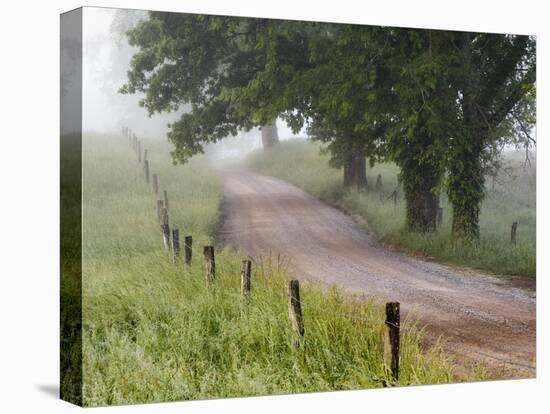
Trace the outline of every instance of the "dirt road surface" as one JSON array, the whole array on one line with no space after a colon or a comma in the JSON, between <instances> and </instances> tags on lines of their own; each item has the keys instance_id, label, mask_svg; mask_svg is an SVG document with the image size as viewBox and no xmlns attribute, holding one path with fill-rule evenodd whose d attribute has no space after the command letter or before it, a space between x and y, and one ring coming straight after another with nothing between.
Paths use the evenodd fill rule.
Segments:
<instances>
[{"instance_id":1,"label":"dirt road surface","mask_svg":"<svg viewBox=\"0 0 550 414\"><path fill-rule=\"evenodd\" d=\"M433 340L442 334L446 339L448 350L454 353L458 364L463 366L480 364L492 371L505 370L510 377L534 377L535 351L535 297L534 282L525 287L508 280L465 269L420 260L382 246L351 218L301 190L281 180L244 171L228 171L223 173L224 195L222 210L222 220L218 243L231 246L256 259L268 256L284 258L293 276L299 279L316 280L330 285L336 284L353 292L400 302L403 312L412 312L426 327L427 337Z\"/></svg>"}]
</instances>

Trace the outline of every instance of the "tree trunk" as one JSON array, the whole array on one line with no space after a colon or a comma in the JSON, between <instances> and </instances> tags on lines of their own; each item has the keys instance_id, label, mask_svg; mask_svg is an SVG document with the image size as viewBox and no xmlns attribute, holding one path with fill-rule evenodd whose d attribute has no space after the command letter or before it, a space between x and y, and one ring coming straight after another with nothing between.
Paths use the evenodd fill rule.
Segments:
<instances>
[{"instance_id":1,"label":"tree trunk","mask_svg":"<svg viewBox=\"0 0 550 414\"><path fill-rule=\"evenodd\" d=\"M484 177L481 158L484 143L489 131L485 126L485 120L481 117L477 103L479 92L480 81L478 77L469 76L464 82L462 102L462 113L463 133L450 147L448 187L449 199L453 207L452 234L455 239L474 240L479 240L479 215L481 204L484 194ZM471 33L463 33L463 56L465 69L472 66Z\"/></svg>"},{"instance_id":2,"label":"tree trunk","mask_svg":"<svg viewBox=\"0 0 550 414\"><path fill-rule=\"evenodd\" d=\"M367 187L366 164L366 158L362 156L354 155L349 155L346 159L344 163L344 186L359 189L364 189Z\"/></svg>"},{"instance_id":3,"label":"tree trunk","mask_svg":"<svg viewBox=\"0 0 550 414\"><path fill-rule=\"evenodd\" d=\"M455 239L476 240L479 238L479 214L484 193L484 177L480 157L481 150L478 145L475 145L475 141L482 142L479 138L469 145L463 145L453 151L453 158L454 162L449 166L448 189L449 199L453 208L452 234Z\"/></svg>"},{"instance_id":4,"label":"tree trunk","mask_svg":"<svg viewBox=\"0 0 550 414\"><path fill-rule=\"evenodd\" d=\"M440 175L436 167L428 163L413 162L406 163L402 168L403 186L405 194L406 206L406 220L407 228L411 231L422 232L435 231L437 219L437 212L439 205L439 197L434 191L440 180Z\"/></svg>"},{"instance_id":5,"label":"tree trunk","mask_svg":"<svg viewBox=\"0 0 550 414\"><path fill-rule=\"evenodd\" d=\"M278 133L276 123L276 118L270 122L271 123L266 124L261 127L261 135L263 148L266 149L271 147L278 143L279 141Z\"/></svg>"}]
</instances>

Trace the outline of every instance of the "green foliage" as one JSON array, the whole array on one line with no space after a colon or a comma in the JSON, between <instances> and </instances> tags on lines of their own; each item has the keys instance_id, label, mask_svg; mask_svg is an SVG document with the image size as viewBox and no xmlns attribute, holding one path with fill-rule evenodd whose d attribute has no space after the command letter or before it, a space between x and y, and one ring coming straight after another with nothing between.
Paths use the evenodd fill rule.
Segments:
<instances>
[{"instance_id":1,"label":"green foliage","mask_svg":"<svg viewBox=\"0 0 550 414\"><path fill-rule=\"evenodd\" d=\"M447 192L453 207L453 236L475 241L479 239L478 219L484 192L484 177L487 170L484 164L490 163L495 145L506 143L516 143L523 136L510 134L511 130L530 128L534 108L528 104L533 99L529 95L534 87L536 67L535 58L535 40L527 36L500 35L479 33L461 33L456 35L455 44L459 52L460 62L452 68L450 79L458 86L460 104L456 128L449 141L448 156L448 171ZM531 144L530 138L524 136L523 144L528 148ZM506 119L511 117L515 120L511 122Z\"/></svg>"},{"instance_id":2,"label":"green foliage","mask_svg":"<svg viewBox=\"0 0 550 414\"><path fill-rule=\"evenodd\" d=\"M153 171L160 174L161 188L168 188L170 200L170 221L179 225L181 234L192 234L194 238L194 260L190 269L175 265L163 249L156 217L154 196L144 182L141 169L122 137L86 136L84 148L84 244L85 248L83 289L84 339L84 404L88 406L145 402L375 387L382 387L382 380L389 380L382 361L383 305L375 301L365 301L339 291L303 282L301 289L306 332L303 347L294 349L292 328L289 322L286 291L288 276L285 268L273 260L256 261L253 266L251 298L247 305L241 303L239 289L240 255L225 250L217 252L217 271L214 288L208 288L203 273L201 246L212 241L218 208L220 190L217 178L200 156L183 166L170 166L167 146L144 139ZM459 377L454 374L452 361L443 355L439 345L425 350L421 333L412 320L405 320L402 337L400 385L438 383L486 378L484 372L469 372Z\"/></svg>"},{"instance_id":3,"label":"green foliage","mask_svg":"<svg viewBox=\"0 0 550 414\"><path fill-rule=\"evenodd\" d=\"M486 189L487 195L479 215L480 238L476 244L450 239L452 224L452 204L442 194L441 203L444 212L442 226L439 231L425 234L409 231L406 227L406 206L402 193L398 191L398 201L395 208L390 194L398 187L399 168L391 163L378 164L368 171L369 181L374 182L378 174L382 175L383 187L381 191L359 192L344 188L338 171L329 167L329 156L319 154L320 145L302 140L285 141L268 154L255 153L248 158L249 167L261 173L278 177L295 185L350 214L375 237L383 242L403 249L413 254L463 266L468 266L501 275L520 275L534 277L536 273L536 179L534 166L523 172L521 154L510 155L507 162L514 167L515 175L498 175L495 187ZM519 222L516 247L510 243L510 227L513 221Z\"/></svg>"},{"instance_id":4,"label":"green foliage","mask_svg":"<svg viewBox=\"0 0 550 414\"><path fill-rule=\"evenodd\" d=\"M258 105L248 106L240 104L236 90L246 85L257 83L256 74L265 69L268 62L265 40L266 32L271 24L269 20L244 18L157 12L151 12L148 20L142 22L128 32L129 43L139 49L132 59L127 84L121 89L122 93L145 92L145 97L140 104L148 109L149 113L174 111L186 104L191 109L172 125L167 136L175 148L172 154L175 160L185 162L192 156L203 151L203 144L210 142L215 142L229 135L236 135L239 129L248 130L253 127L267 124L277 116L277 112L272 110L259 111Z\"/></svg>"},{"instance_id":5,"label":"green foliage","mask_svg":"<svg viewBox=\"0 0 550 414\"><path fill-rule=\"evenodd\" d=\"M175 146L174 157L182 161L201 151L204 142L211 142L281 116L295 132L306 125L312 138L326 144L333 166L346 167L352 158L368 156L372 165L378 161L394 161L400 168L407 201L407 222L411 230L434 230L435 194L445 184L454 212L453 235L473 242L479 238L478 217L483 196L484 176L495 157L496 149L507 143L532 145L528 132L534 121L535 39L526 36L393 28L338 24L179 14L151 13L150 19L129 32L130 43L138 47L124 92L146 92L144 103L150 112L172 110L183 104L191 104L191 111L170 128L169 137ZM446 172L449 180L441 182Z\"/></svg>"}]
</instances>

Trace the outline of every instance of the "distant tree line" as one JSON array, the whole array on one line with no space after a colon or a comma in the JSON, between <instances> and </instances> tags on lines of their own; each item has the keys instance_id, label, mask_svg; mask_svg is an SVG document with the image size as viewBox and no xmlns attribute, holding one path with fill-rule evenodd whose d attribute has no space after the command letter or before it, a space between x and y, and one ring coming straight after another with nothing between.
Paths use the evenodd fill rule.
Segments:
<instances>
[{"instance_id":1,"label":"distant tree line","mask_svg":"<svg viewBox=\"0 0 550 414\"><path fill-rule=\"evenodd\" d=\"M535 123L535 40L531 36L396 28L356 25L152 12L149 17L127 32L129 43L139 49L133 57L123 93L143 92L145 96L141 103L150 113L172 111L187 103L192 109L169 127L168 139L174 144L173 157L182 162L202 151L203 145L257 126L268 131L262 138L265 148L278 142L273 126L275 119L282 118L296 133L306 126L310 138L324 143L331 156L331 165L343 168L344 185L361 189L367 188L366 163L391 161L398 164L406 202L406 223L410 230L424 232L435 230L440 191L445 189L453 209L452 233L456 239L475 240L479 238L479 216L486 173L498 163L498 152L505 144L529 146L534 143L529 133Z\"/></svg>"}]
</instances>

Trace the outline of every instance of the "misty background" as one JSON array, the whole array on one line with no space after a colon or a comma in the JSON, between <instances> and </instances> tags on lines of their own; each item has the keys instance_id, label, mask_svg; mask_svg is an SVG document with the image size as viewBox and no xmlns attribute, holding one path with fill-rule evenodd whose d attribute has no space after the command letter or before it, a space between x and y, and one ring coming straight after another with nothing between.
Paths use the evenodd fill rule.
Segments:
<instances>
[{"instance_id":1,"label":"misty background","mask_svg":"<svg viewBox=\"0 0 550 414\"><path fill-rule=\"evenodd\" d=\"M139 101L143 98L143 94L121 94L117 92L127 79L127 73L132 56L137 50L128 44L125 32L141 20L148 18L148 12L141 10L111 9L87 7L83 9L83 118L82 131L89 132L118 133L123 126L129 126L138 136L162 140L166 140L168 124L178 119L188 108L183 106L173 113L154 114L150 118L146 109L139 106ZM205 152L211 159L234 158L242 157L253 150L261 147L261 139L260 130L256 128L249 131L242 131L237 137L228 137L217 143L205 146ZM277 127L280 140L307 136L304 130L295 136L282 120L277 119Z\"/></svg>"}]
</instances>

